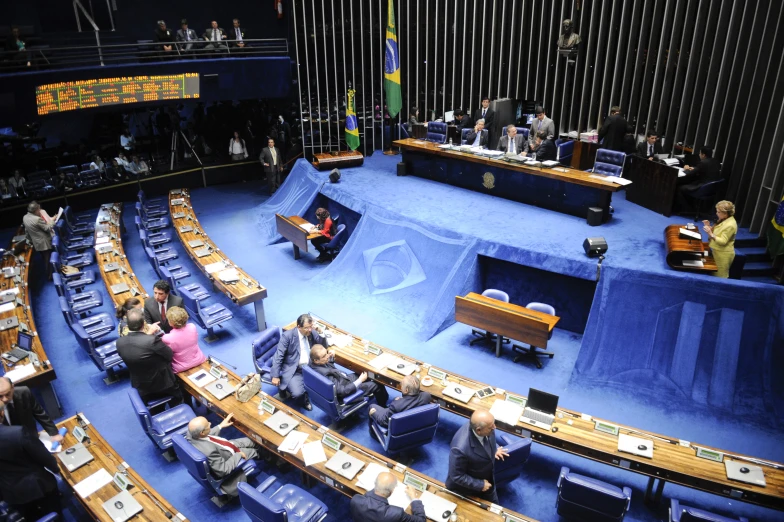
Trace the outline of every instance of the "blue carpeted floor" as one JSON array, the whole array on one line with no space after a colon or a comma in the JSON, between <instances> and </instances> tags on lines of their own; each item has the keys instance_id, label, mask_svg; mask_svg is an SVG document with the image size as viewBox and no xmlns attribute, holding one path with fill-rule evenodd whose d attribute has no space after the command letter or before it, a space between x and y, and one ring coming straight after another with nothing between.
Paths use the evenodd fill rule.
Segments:
<instances>
[{"instance_id":1,"label":"blue carpeted floor","mask_svg":"<svg viewBox=\"0 0 784 522\"><path fill-rule=\"evenodd\" d=\"M204 228L226 254L265 285L269 295L265 302L268 325L285 325L307 310L359 335L462 374L524 395L530 386L560 394L560 404L579 411L658 432L779 461L784 460L780 428L708 408L691 410L680 402L674 410L665 396L602 385L573 377L583 341L582 327L557 330L549 347L558 355L541 369L512 363L508 347L498 360L489 348L469 347L470 326L441 321L448 313L430 303L418 303L414 292L401 305L393 299L377 300L361 295L358 279L365 281L361 263L370 237L386 232L385 240L399 233L390 223L405 221L409 226L401 238L417 249L418 244L448 245L443 250L457 269L439 278L428 273L440 260L422 259L423 269L432 281L432 292L441 292L445 303L467 288L479 291L487 275L475 258L480 255L591 281L595 275L595 262L584 257L581 245L585 236L604 235L610 245L606 266L627 269L644 266L657 275L671 276L687 284L695 277L668 272L663 263L660 232L671 220L624 202L622 195L613 199L616 215L611 223L598 229L588 227L583 220L410 177L399 178L394 175L394 158L370 157L363 168L346 170L341 184L321 186L321 194L361 215L358 234L349 241L340 257L330 265L319 265L312 254L294 262L290 243L268 244L268 235L259 232L257 215L268 195L259 182L192 190L193 206ZM55 386L67 416L82 410L120 454L191 520L248 520L238 504L218 510L178 463L167 463L141 431L127 401L128 380L106 387L98 370L78 348L57 309L55 288L36 279L32 285L34 311L41 337L58 374ZM655 512L642 504L646 478L535 444L522 477L500 492L501 504L542 521L555 521L556 479L561 466L633 488L633 502L627 521L665 520L666 506ZM236 318L219 331L220 341L202 344L203 350L237 366L240 372L253 371L250 343L256 333L252 306L238 308L217 293L214 298L232 309ZM448 443L463 419L444 412L435 443L403 457L416 469L442 480L446 475ZM760 520L782 520L780 513L669 484L664 495L680 498L688 504ZM140 282L150 292L155 278L135 233L131 204L125 211L125 250ZM330 506L330 520L348 520L348 499L321 485L312 490ZM380 446L369 437L365 414L337 428L355 441L379 451ZM193 280L208 284L183 253L178 262L191 270ZM268 469L285 481L299 484L299 473ZM324 424L329 421L317 410L308 415ZM388 275L373 272L374 284ZM93 288L106 292L99 281ZM471 274L461 278L461 269ZM316 180L322 175L307 173Z\"/></svg>"}]
</instances>

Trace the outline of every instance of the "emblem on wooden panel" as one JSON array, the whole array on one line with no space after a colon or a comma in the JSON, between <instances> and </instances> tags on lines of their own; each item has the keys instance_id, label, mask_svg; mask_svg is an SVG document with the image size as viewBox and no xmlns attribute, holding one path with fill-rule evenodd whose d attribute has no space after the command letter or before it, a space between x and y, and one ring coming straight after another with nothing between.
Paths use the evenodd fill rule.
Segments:
<instances>
[{"instance_id":1,"label":"emblem on wooden panel","mask_svg":"<svg viewBox=\"0 0 784 522\"><path fill-rule=\"evenodd\" d=\"M493 173L487 172L483 175L483 186L488 189L492 189L495 188L494 182L495 180Z\"/></svg>"}]
</instances>

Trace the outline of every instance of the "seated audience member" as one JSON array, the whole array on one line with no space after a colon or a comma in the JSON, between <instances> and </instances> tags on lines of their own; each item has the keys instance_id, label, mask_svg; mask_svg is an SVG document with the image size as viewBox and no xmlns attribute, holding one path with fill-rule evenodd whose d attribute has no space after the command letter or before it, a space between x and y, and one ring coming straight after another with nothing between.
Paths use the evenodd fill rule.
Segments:
<instances>
[{"instance_id":1,"label":"seated audience member","mask_svg":"<svg viewBox=\"0 0 784 522\"><path fill-rule=\"evenodd\" d=\"M235 18L233 20L233 26L229 34L227 39L231 42L231 47L244 48L246 45L245 40L245 35L244 28L241 27L239 19Z\"/></svg>"},{"instance_id":2,"label":"seated audience member","mask_svg":"<svg viewBox=\"0 0 784 522\"><path fill-rule=\"evenodd\" d=\"M125 167L123 158L119 157L112 159L112 170L113 176L110 178L115 181L119 181L128 178L129 174ZM119 155L122 156L122 153Z\"/></svg>"},{"instance_id":3,"label":"seated audience member","mask_svg":"<svg viewBox=\"0 0 784 522\"><path fill-rule=\"evenodd\" d=\"M187 19L181 19L181 29L177 31L176 39L180 44L180 50L187 52L192 50L195 44L194 44L198 39L196 32L188 27L188 23Z\"/></svg>"},{"instance_id":4,"label":"seated audience member","mask_svg":"<svg viewBox=\"0 0 784 522\"><path fill-rule=\"evenodd\" d=\"M120 145L127 153L131 153L135 147L135 138L128 128L126 127L120 137ZM119 157L123 157L122 152Z\"/></svg>"},{"instance_id":5,"label":"seated audience member","mask_svg":"<svg viewBox=\"0 0 784 522\"><path fill-rule=\"evenodd\" d=\"M163 342L170 347L173 353L172 368L175 374L192 368L204 362L207 358L200 349L198 342L199 336L195 325L188 322L189 317L187 312L183 307L175 306L167 310L166 314L167 320L172 328L170 332L162 336Z\"/></svg>"},{"instance_id":6,"label":"seated audience member","mask_svg":"<svg viewBox=\"0 0 784 522\"><path fill-rule=\"evenodd\" d=\"M149 167L144 160L138 157L140 156L134 155L130 164L130 169L131 173L137 176L145 176L149 175L150 171Z\"/></svg>"},{"instance_id":7,"label":"seated audience member","mask_svg":"<svg viewBox=\"0 0 784 522\"><path fill-rule=\"evenodd\" d=\"M118 338L116 342L117 351L128 369L132 385L138 392L145 403L167 396L171 396L170 405L176 405L181 403L183 397L176 378L172 370L171 363L173 357L172 350L157 336L144 333L144 311L137 309L132 309L127 312L126 319L129 332L126 336Z\"/></svg>"},{"instance_id":8,"label":"seated audience member","mask_svg":"<svg viewBox=\"0 0 784 522\"><path fill-rule=\"evenodd\" d=\"M66 173L62 171L60 171L54 181L56 190L61 193L64 193L73 191L75 187L75 183L72 179L68 177Z\"/></svg>"},{"instance_id":9,"label":"seated audience member","mask_svg":"<svg viewBox=\"0 0 784 522\"><path fill-rule=\"evenodd\" d=\"M101 174L105 174L106 166L102 160L98 155L93 156L93 160L90 164L89 168L92 170L98 170Z\"/></svg>"},{"instance_id":10,"label":"seated audience member","mask_svg":"<svg viewBox=\"0 0 784 522\"><path fill-rule=\"evenodd\" d=\"M25 63L27 67L31 67L30 55L26 48L25 44L21 39L19 35L19 27L13 26L6 40L5 47L6 52L11 61Z\"/></svg>"},{"instance_id":11,"label":"seated audience member","mask_svg":"<svg viewBox=\"0 0 784 522\"><path fill-rule=\"evenodd\" d=\"M384 427L388 426L389 420L392 415L420 406L428 404L432 401L431 395L427 392L420 391L420 381L415 375L407 375L401 382L402 396L396 398L386 407L379 405L371 407L369 414L377 423Z\"/></svg>"},{"instance_id":12,"label":"seated audience member","mask_svg":"<svg viewBox=\"0 0 784 522\"><path fill-rule=\"evenodd\" d=\"M321 236L311 239L312 245L316 248L319 253L317 260L321 262L329 260L329 256L326 252L324 245L330 242L333 236L333 222L327 209L323 208L319 208L316 212L316 216L319 222L314 231L315 233L319 233Z\"/></svg>"},{"instance_id":13,"label":"seated audience member","mask_svg":"<svg viewBox=\"0 0 784 522\"><path fill-rule=\"evenodd\" d=\"M636 152L638 155L643 156L650 160L654 159L655 155L663 153L661 143L659 142L657 133L651 131L647 133L646 140L637 145Z\"/></svg>"},{"instance_id":14,"label":"seated audience member","mask_svg":"<svg viewBox=\"0 0 784 522\"><path fill-rule=\"evenodd\" d=\"M484 119L480 119L477 120L473 130L466 135L466 144L475 147L487 148L489 140L488 133L484 130L485 123Z\"/></svg>"},{"instance_id":15,"label":"seated audience member","mask_svg":"<svg viewBox=\"0 0 784 522\"><path fill-rule=\"evenodd\" d=\"M153 296L147 298L144 302L144 314L146 322L159 324L164 333L168 333L172 330L167 318L167 312L170 308L177 307L183 307L183 302L182 298L171 293L171 288L166 280L158 280L153 287Z\"/></svg>"},{"instance_id":16,"label":"seated audience member","mask_svg":"<svg viewBox=\"0 0 784 522\"><path fill-rule=\"evenodd\" d=\"M227 38L224 30L218 26L217 21L212 20L210 28L206 29L203 35L203 39L208 42L204 48L207 50L221 51L225 49L226 45L223 41Z\"/></svg>"},{"instance_id":17,"label":"seated audience member","mask_svg":"<svg viewBox=\"0 0 784 522\"><path fill-rule=\"evenodd\" d=\"M134 297L130 297L120 306L116 310L116 317L118 320L118 335L122 337L127 335L129 332L127 325L127 321L126 317L128 312L132 309L143 310L143 303L141 299ZM144 333L151 335L156 333L161 329L157 323L149 324L145 322L143 329Z\"/></svg>"},{"instance_id":18,"label":"seated audience member","mask_svg":"<svg viewBox=\"0 0 784 522\"><path fill-rule=\"evenodd\" d=\"M5 178L0 178L0 199L10 199L18 196L17 195L16 192L10 188L9 184Z\"/></svg>"},{"instance_id":19,"label":"seated audience member","mask_svg":"<svg viewBox=\"0 0 784 522\"><path fill-rule=\"evenodd\" d=\"M165 21L159 19L158 23L158 27L155 32L156 41L162 43L161 49L165 52L170 52L174 51L174 36L170 30L166 26Z\"/></svg>"},{"instance_id":20,"label":"seated audience member","mask_svg":"<svg viewBox=\"0 0 784 522\"><path fill-rule=\"evenodd\" d=\"M686 176L678 179L677 185L680 185L676 191L675 208L675 212L682 212L689 213L692 209L689 198L707 183L722 179L721 172L721 164L713 157L713 152L710 147L702 146L699 153L700 162L694 167L688 165L684 166Z\"/></svg>"},{"instance_id":21,"label":"seated audience member","mask_svg":"<svg viewBox=\"0 0 784 522\"><path fill-rule=\"evenodd\" d=\"M388 392L384 386L372 381L368 381L367 373L363 372L358 376L353 373L346 373L339 370L337 368L331 360L334 355L329 352L324 346L317 344L312 347L310 354L310 362L309 366L314 370L334 383L336 387L337 398L341 399L356 392L358 388L366 396L374 396L377 404L387 404L388 400Z\"/></svg>"},{"instance_id":22,"label":"seated audience member","mask_svg":"<svg viewBox=\"0 0 784 522\"><path fill-rule=\"evenodd\" d=\"M26 178L23 177L21 171L17 169L14 171L14 175L9 179L9 185L12 190L16 193L17 197L26 197Z\"/></svg>"},{"instance_id":23,"label":"seated audience member","mask_svg":"<svg viewBox=\"0 0 784 522\"><path fill-rule=\"evenodd\" d=\"M357 494L352 497L350 504L351 515L354 522L423 522L427 520L423 503L419 499L421 492L410 485L406 487L406 494L411 502L410 507L412 515L407 514L401 507L389 505L388 499L397 486L398 480L392 473L382 472L377 476L374 489L362 495Z\"/></svg>"},{"instance_id":24,"label":"seated audience member","mask_svg":"<svg viewBox=\"0 0 784 522\"><path fill-rule=\"evenodd\" d=\"M312 407L307 393L304 387L302 372L302 367L309 363L311 347L324 342L318 332L313 330L313 318L308 314L302 314L297 319L295 328L285 332L281 336L272 362L270 374L272 384L280 389L280 397L284 400L291 396L295 401L300 402L306 410L311 411Z\"/></svg>"},{"instance_id":25,"label":"seated audience member","mask_svg":"<svg viewBox=\"0 0 784 522\"><path fill-rule=\"evenodd\" d=\"M221 486L224 493L230 497L238 497L238 483L247 482L247 478L242 470L238 467L243 460L257 459L259 447L251 440L245 437L229 440L218 436L222 429L232 425L233 414L231 412L220 424L211 428L210 422L205 417L196 417L189 422L186 438L194 447L206 456L209 468L214 477L221 479L225 478Z\"/></svg>"},{"instance_id":26,"label":"seated audience member","mask_svg":"<svg viewBox=\"0 0 784 522\"><path fill-rule=\"evenodd\" d=\"M535 138L534 149L534 156L537 161L555 161L557 158L557 149L553 141L548 138L545 131L540 131Z\"/></svg>"},{"instance_id":27,"label":"seated audience member","mask_svg":"<svg viewBox=\"0 0 784 522\"><path fill-rule=\"evenodd\" d=\"M472 121L469 115L462 110L458 110L453 113L456 119L456 124L459 132L462 133L462 129L468 129L472 128Z\"/></svg>"},{"instance_id":28,"label":"seated audience member","mask_svg":"<svg viewBox=\"0 0 784 522\"><path fill-rule=\"evenodd\" d=\"M24 386L14 386L13 382L7 377L3 376L0 380L0 408L5 408L5 423L11 426L21 426L30 434L37 437L38 430L36 426L36 420L53 441L62 441L63 436L59 435L57 427L36 399L28 387Z\"/></svg>"}]
</instances>

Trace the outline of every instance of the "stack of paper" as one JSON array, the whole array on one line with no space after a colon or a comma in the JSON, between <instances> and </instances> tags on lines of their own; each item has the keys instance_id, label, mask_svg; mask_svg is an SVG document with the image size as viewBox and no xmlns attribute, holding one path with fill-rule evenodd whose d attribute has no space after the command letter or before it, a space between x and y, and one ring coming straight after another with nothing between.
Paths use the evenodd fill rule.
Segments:
<instances>
[{"instance_id":1,"label":"stack of paper","mask_svg":"<svg viewBox=\"0 0 784 522\"><path fill-rule=\"evenodd\" d=\"M500 421L508 425L513 426L517 425L518 422L524 411L522 407L512 402L498 399L496 399L490 410L490 412L496 420Z\"/></svg>"},{"instance_id":2,"label":"stack of paper","mask_svg":"<svg viewBox=\"0 0 784 522\"><path fill-rule=\"evenodd\" d=\"M399 482L396 487L392 494L387 500L389 505L396 506L401 508L405 510L410 504L411 500L408 495L406 491L406 486L401 482Z\"/></svg>"},{"instance_id":3,"label":"stack of paper","mask_svg":"<svg viewBox=\"0 0 784 522\"><path fill-rule=\"evenodd\" d=\"M393 354L385 352L370 361L370 365L377 370L381 370L385 368L393 361L397 360L397 357Z\"/></svg>"},{"instance_id":4,"label":"stack of paper","mask_svg":"<svg viewBox=\"0 0 784 522\"><path fill-rule=\"evenodd\" d=\"M356 485L367 491L374 489L376 479L380 473L387 471L387 468L371 461L357 479Z\"/></svg>"},{"instance_id":5,"label":"stack of paper","mask_svg":"<svg viewBox=\"0 0 784 522\"><path fill-rule=\"evenodd\" d=\"M33 363L29 363L21 366L17 365L15 369L12 370L5 373L5 376L13 382L16 382L35 373L35 369Z\"/></svg>"},{"instance_id":6,"label":"stack of paper","mask_svg":"<svg viewBox=\"0 0 784 522\"><path fill-rule=\"evenodd\" d=\"M352 344L352 338L349 336L332 332L331 336L329 339L329 344L332 346L336 346L340 348L345 348Z\"/></svg>"},{"instance_id":7,"label":"stack of paper","mask_svg":"<svg viewBox=\"0 0 784 522\"><path fill-rule=\"evenodd\" d=\"M207 273L210 274L220 271L224 270L226 267L222 261L220 261L213 263L209 264L204 267Z\"/></svg>"},{"instance_id":8,"label":"stack of paper","mask_svg":"<svg viewBox=\"0 0 784 522\"><path fill-rule=\"evenodd\" d=\"M300 224L299 226L307 232L310 233L315 227L316 226L310 223L306 223L304 224Z\"/></svg>"},{"instance_id":9,"label":"stack of paper","mask_svg":"<svg viewBox=\"0 0 784 522\"><path fill-rule=\"evenodd\" d=\"M690 260L686 259L682 261L683 266L688 267L697 267L702 268L705 266L704 265L703 261L699 260Z\"/></svg>"},{"instance_id":10,"label":"stack of paper","mask_svg":"<svg viewBox=\"0 0 784 522\"><path fill-rule=\"evenodd\" d=\"M308 434L300 431L291 431L283 440L279 446L278 450L292 454L296 454L300 449L308 438Z\"/></svg>"}]
</instances>

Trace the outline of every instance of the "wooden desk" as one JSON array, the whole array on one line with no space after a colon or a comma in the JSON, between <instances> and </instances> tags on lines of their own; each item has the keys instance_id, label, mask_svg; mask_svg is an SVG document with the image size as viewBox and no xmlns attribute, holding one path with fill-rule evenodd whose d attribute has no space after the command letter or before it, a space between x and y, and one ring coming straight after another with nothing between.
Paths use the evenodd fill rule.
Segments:
<instances>
[{"instance_id":1,"label":"wooden desk","mask_svg":"<svg viewBox=\"0 0 784 522\"><path fill-rule=\"evenodd\" d=\"M340 151L334 156L330 153L318 153L314 154L314 160L312 164L318 171L336 168L345 168L361 166L364 160L364 156L358 151L349 151Z\"/></svg>"},{"instance_id":2,"label":"wooden desk","mask_svg":"<svg viewBox=\"0 0 784 522\"><path fill-rule=\"evenodd\" d=\"M266 327L266 322L263 301L267 296L267 289L250 275L235 264L221 251L209 237L201 226L192 207L191 201L187 189L182 189L169 192L169 207L172 224L185 250L194 263L211 281L214 288L220 291L238 305L243 306L253 302L257 323L258 331L263 331ZM235 268L240 276L240 280L233 283L224 283L215 274L226 268ZM199 257L195 252L204 246L191 247L188 241L200 240L207 246L211 247L211 253L205 256ZM192 227L192 231L182 232L180 227ZM225 267L218 267L217 263L223 263ZM178 200L182 200L182 204L174 204Z\"/></svg>"},{"instance_id":3,"label":"wooden desk","mask_svg":"<svg viewBox=\"0 0 784 522\"><path fill-rule=\"evenodd\" d=\"M641 430L560 407L553 426L559 429L555 432L520 422L513 426L497 420L498 429L520 436L529 437L541 444L612 466L630 470L649 477L646 500L660 501L665 482L670 482L778 510L784 510L784 464L772 463L780 468L763 466L768 487L760 487L727 479L724 464L696 457L696 446L736 457L744 457L693 442L686 446L680 445L677 438ZM399 390L403 376L386 368L377 371L370 363L377 355L365 353L361 339L314 316L314 323L328 328L331 332L350 336L352 342L346 347L330 346L336 351L335 362L356 372L367 371L370 379ZM481 399L475 395L467 404L443 394L444 385L435 379L434 384L421 389L429 392L441 407L467 418L478 409L490 409L496 399L504 399L503 390L496 390L496 395ZM654 457L650 459L618 451L617 436L595 431L596 420L618 426L622 432L654 440ZM409 356L395 352L375 343L371 343L386 353L391 353L405 360L422 366L421 376L426 375L429 367L448 373L447 381L460 383L478 390L489 385L453 373L446 369L435 367ZM286 330L296 327L293 323L286 326ZM660 483L653 492L657 479Z\"/></svg>"},{"instance_id":4,"label":"wooden desk","mask_svg":"<svg viewBox=\"0 0 784 522\"><path fill-rule=\"evenodd\" d=\"M230 412L234 414L233 422L235 427L264 448L311 476L349 497L358 494L364 494L365 490L356 485L357 477L350 481L327 468L324 462L310 466L306 466L300 452L295 455L277 450L284 438L263 424L271 415L259 409L260 398L258 395L246 403L240 403L232 394L219 402L206 390L197 387L186 377L202 369L209 370L210 364L206 362L199 367L177 374L186 390L211 410L225 418ZM279 410L296 419L300 423L296 429L309 435L307 442L320 440L327 431L341 443L341 450L367 463L374 462L385 467L401 481L406 470L429 484L428 491L456 503L455 513L461 522L478 521L502 522L507 514L523 521L535 522L533 519L498 506L496 511L490 511L491 506L484 501L464 497L446 489L443 483L404 466L391 459L364 447L317 423L262 392L265 398ZM228 371L228 378L231 384L236 386L239 380L237 375ZM328 460L335 454L335 450L324 445L324 450Z\"/></svg>"},{"instance_id":5,"label":"wooden desk","mask_svg":"<svg viewBox=\"0 0 784 522\"><path fill-rule=\"evenodd\" d=\"M4 292L13 289L17 289L17 297L23 302L24 306L16 305L14 309L0 314L0 319L6 319L16 316L20 324L25 323L33 337L32 345L33 351L39 362L38 366L33 365L34 373L15 382L15 384L34 388L40 393L44 408L52 419L57 418L62 414L59 400L51 383L56 377L55 371L44 350L34 321L29 292L30 261L34 251L31 246L25 244L24 249L17 257L10 255L16 244L26 241L23 239L15 244L12 239L9 249L9 255L4 256L0 262L0 267L19 269L19 283L15 282L15 277L7 278L0 272L0 291ZM11 351L18 338L18 328L11 328L0 332L0 353L5 353ZM4 359L0 358L5 373L14 369L17 365L12 366ZM24 236L24 230L21 226L16 232L17 237ZM30 357L20 362L20 366L32 363Z\"/></svg>"},{"instance_id":6,"label":"wooden desk","mask_svg":"<svg viewBox=\"0 0 784 522\"><path fill-rule=\"evenodd\" d=\"M627 164L625 168L623 177L633 182L626 187L626 199L645 208L669 217L672 212L678 177L678 169L668 166L663 163L634 154L627 156Z\"/></svg>"},{"instance_id":7,"label":"wooden desk","mask_svg":"<svg viewBox=\"0 0 784 522\"><path fill-rule=\"evenodd\" d=\"M495 159L466 152L441 148L438 144L410 138L393 142L402 149L406 172L428 179L576 216L586 218L590 207L602 208L604 222L610 218L611 195L620 189L619 185L591 177L591 173L560 166L549 168L532 167L502 159Z\"/></svg>"},{"instance_id":8,"label":"wooden desk","mask_svg":"<svg viewBox=\"0 0 784 522\"><path fill-rule=\"evenodd\" d=\"M142 300L146 299L149 295L137 279L124 252L121 236L122 232L122 203L102 204L96 219L95 234L95 242L96 248L95 255L98 268L108 293L112 300L115 308L123 305L128 298L135 296ZM112 285L126 283L130 290L116 294L112 290ZM99 254L97 249L104 245L111 245L113 250L105 254ZM106 266L111 263L116 263L121 268L106 272ZM99 244L100 237L109 237L108 242Z\"/></svg>"},{"instance_id":9,"label":"wooden desk","mask_svg":"<svg viewBox=\"0 0 784 522\"><path fill-rule=\"evenodd\" d=\"M188 519L183 515L149 485L103 438L91 423L84 428L90 440L82 442L95 459L70 473L55 455L63 478L71 487L103 468L112 476L124 468L126 472L126 477L134 485L127 490L144 509L132 518L134 520L166 522L170 520L180 522ZM82 505L95 521L113 522L113 520L103 508L103 503L121 492L114 483L109 483L84 499L74 491L74 497L80 501ZM78 443L71 431L80 423L75 416L57 424L58 428L65 427L68 432L62 442L64 450Z\"/></svg>"},{"instance_id":10,"label":"wooden desk","mask_svg":"<svg viewBox=\"0 0 784 522\"><path fill-rule=\"evenodd\" d=\"M293 246L294 257L295 261L301 258L301 251L308 252L308 244L309 240L318 237L319 233L308 233L299 225L309 224L309 222L303 218L298 216L294 216L286 217L276 213L276 222L277 232L286 239L292 242Z\"/></svg>"},{"instance_id":11,"label":"wooden desk","mask_svg":"<svg viewBox=\"0 0 784 522\"><path fill-rule=\"evenodd\" d=\"M506 337L545 349L551 333L560 318L510 303L503 302L472 292L463 297L456 296L455 307L455 320L459 322L497 334L496 349L496 357L500 357L502 337Z\"/></svg>"},{"instance_id":12,"label":"wooden desk","mask_svg":"<svg viewBox=\"0 0 784 522\"><path fill-rule=\"evenodd\" d=\"M712 255L704 256L703 252L710 250L708 244L696 239L682 239L679 232L680 228L685 227L685 225L672 224L665 228L665 240L667 251L666 260L669 267L675 270L699 273L712 273L719 270ZM704 267L688 267L683 265L683 260L702 260Z\"/></svg>"},{"instance_id":13,"label":"wooden desk","mask_svg":"<svg viewBox=\"0 0 784 522\"><path fill-rule=\"evenodd\" d=\"M571 163L572 168L582 171L585 171L593 168L597 152L600 147L599 143L579 140L574 141L573 153Z\"/></svg>"}]
</instances>

